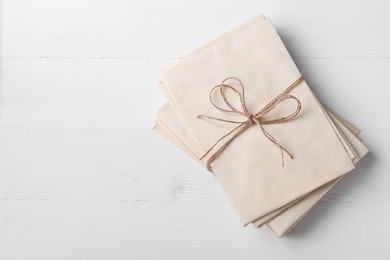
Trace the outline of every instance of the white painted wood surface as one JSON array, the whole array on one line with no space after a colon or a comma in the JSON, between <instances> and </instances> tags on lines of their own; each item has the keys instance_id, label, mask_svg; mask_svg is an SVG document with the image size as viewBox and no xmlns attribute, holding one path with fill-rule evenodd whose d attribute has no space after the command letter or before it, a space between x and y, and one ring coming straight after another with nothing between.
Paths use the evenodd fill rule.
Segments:
<instances>
[{"instance_id":1,"label":"white painted wood surface","mask_svg":"<svg viewBox=\"0 0 390 260\"><path fill-rule=\"evenodd\" d=\"M195 1L65 0L0 0L0 260L36 259L343 259L390 259L388 236L390 229L390 121L389 117L390 71L390 1L366 1L340 0L316 1L302 0L292 1L274 0L258 1L240 0ZM277 239L267 230L256 230L251 227L242 228L222 189L206 171L151 129L156 109L164 102L158 86L158 70L224 32L255 16L260 11L271 18L308 81L323 102L359 126L363 131L362 137L372 152L362 161L357 170L346 177L301 221L287 239Z\"/></svg>"}]
</instances>

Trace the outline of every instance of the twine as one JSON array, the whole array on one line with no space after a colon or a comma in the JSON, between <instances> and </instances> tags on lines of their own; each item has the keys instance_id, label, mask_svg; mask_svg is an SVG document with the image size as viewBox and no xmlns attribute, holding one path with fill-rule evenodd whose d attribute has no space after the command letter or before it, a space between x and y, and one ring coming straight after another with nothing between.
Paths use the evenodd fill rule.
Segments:
<instances>
[{"instance_id":1,"label":"twine","mask_svg":"<svg viewBox=\"0 0 390 260\"><path fill-rule=\"evenodd\" d=\"M217 140L206 152L200 159L204 159L220 142L226 138L228 139L218 150L211 155L207 161L207 169L211 172L212 170L211 163L216 160L229 145L232 141L250 127L254 125L258 125L265 137L280 149L282 161L282 167L284 167L284 152L293 160L293 157L291 153L281 145L278 142L269 132L264 129L264 125L278 124L290 121L294 119L298 115L301 110L301 103L299 99L291 95L287 95L292 89L301 83L304 79L302 74L298 79L289 85L286 89L270 102L265 107L255 114L251 114L248 110L245 101L245 89L243 83L237 77L229 77L224 79L220 84L216 86L210 91L209 98L212 105L219 110L225 112L238 114L246 117L246 121L235 121L203 115L202 114L197 116L199 118L203 118L230 123L237 124L239 125ZM297 106L294 112L287 116L265 121L262 117L266 115L275 108L283 101L291 98L297 102ZM238 110L231 105L227 99L225 93L226 88L230 89L236 94L237 94L240 100L242 111ZM229 109L222 108L215 103L212 98L213 94L218 89L225 103ZM234 80L239 83L242 93L230 85L225 83L230 80Z\"/></svg>"}]
</instances>

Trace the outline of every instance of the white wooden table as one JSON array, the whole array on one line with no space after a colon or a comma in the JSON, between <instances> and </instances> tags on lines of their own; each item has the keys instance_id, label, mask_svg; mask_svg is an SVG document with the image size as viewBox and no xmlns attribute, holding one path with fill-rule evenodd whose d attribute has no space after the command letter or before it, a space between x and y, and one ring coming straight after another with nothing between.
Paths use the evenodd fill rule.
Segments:
<instances>
[{"instance_id":1,"label":"white wooden table","mask_svg":"<svg viewBox=\"0 0 390 260\"><path fill-rule=\"evenodd\" d=\"M298 0L233 1L124 0L0 0L0 260L36 259L42 260L79 259L371 259L390 259L390 249L388 238L390 231L390 108L390 1L372 1L336 0L320 1ZM271 18L308 82L323 102L359 126L363 131L362 137L372 152L361 162L357 170L347 176L300 222L287 239L278 239L266 229L243 228L221 188L204 169L152 130L156 109L165 102L158 88L159 70L208 41L253 17L260 12Z\"/></svg>"}]
</instances>

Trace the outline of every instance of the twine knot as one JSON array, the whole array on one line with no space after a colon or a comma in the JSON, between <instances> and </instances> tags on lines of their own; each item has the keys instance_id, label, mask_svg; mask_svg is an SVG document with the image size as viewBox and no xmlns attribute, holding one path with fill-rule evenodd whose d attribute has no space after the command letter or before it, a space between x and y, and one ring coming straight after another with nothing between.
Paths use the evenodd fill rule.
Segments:
<instances>
[{"instance_id":1,"label":"twine knot","mask_svg":"<svg viewBox=\"0 0 390 260\"><path fill-rule=\"evenodd\" d=\"M302 74L298 79L291 84L280 94L271 101L265 107L255 114L250 113L247 108L245 101L245 89L243 84L237 77L230 77L226 78L218 85L211 89L209 96L210 101L213 106L221 111L242 115L248 119L244 121L236 121L224 119L203 115L198 115L197 118L203 118L236 124L239 125L217 140L206 152L200 159L204 159L221 141L227 138L228 139L217 151L213 153L207 161L207 168L210 172L212 171L211 164L215 159L217 159L233 140L251 126L258 125L260 129L267 139L276 145L279 149L281 153L282 163L282 167L284 167L284 152L293 160L293 155L277 142L277 141L270 133L265 130L264 125L271 124L277 124L290 121L296 117L301 110L301 103L299 99L291 95L287 95L292 89L301 83L304 79ZM292 99L296 101L296 108L294 112L287 116L274 119L265 120L261 118L277 107L283 100ZM235 94L239 97L241 109L237 109L231 105L226 96L225 91L226 89L230 89ZM218 90L227 108L219 107L214 101L212 97L216 90ZM238 82L241 89L241 92L232 86L225 83L230 80Z\"/></svg>"},{"instance_id":2,"label":"twine knot","mask_svg":"<svg viewBox=\"0 0 390 260\"><path fill-rule=\"evenodd\" d=\"M248 117L248 121L250 121L251 125L258 123L260 123L256 118L254 115L250 114Z\"/></svg>"}]
</instances>

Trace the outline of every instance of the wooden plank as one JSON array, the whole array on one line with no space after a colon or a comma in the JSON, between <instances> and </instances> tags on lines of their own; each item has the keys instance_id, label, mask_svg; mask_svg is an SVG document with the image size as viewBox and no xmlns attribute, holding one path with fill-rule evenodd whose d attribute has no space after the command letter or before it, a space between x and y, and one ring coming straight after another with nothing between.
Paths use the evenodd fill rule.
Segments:
<instances>
[{"instance_id":1,"label":"wooden plank","mask_svg":"<svg viewBox=\"0 0 390 260\"><path fill-rule=\"evenodd\" d=\"M1 64L2 76L2 85L0 99L0 125L8 127L59 127L148 128L152 127L157 109L165 102L163 96L158 88L159 70L174 61L174 59L143 59L137 60L107 59L3 59ZM359 58L330 58L326 59L310 58L296 58L297 65L304 73L307 81L321 100L330 107L363 129L390 129L390 120L380 119L384 111L388 111L387 95L383 95L390 83L390 79L387 75L390 65L390 59L384 58L373 59Z\"/></svg>"},{"instance_id":2,"label":"wooden plank","mask_svg":"<svg viewBox=\"0 0 390 260\"><path fill-rule=\"evenodd\" d=\"M163 202L148 202L144 203L94 200L74 200L66 201L56 200L54 201L0 201L0 213L2 217L0 242L2 249L0 253L1 259L40 259L44 260L57 259L219 259L280 259L284 258L293 259L383 259L389 255L389 248L384 244L388 218L383 212L388 212L388 205L321 203L315 207L293 232L289 239L280 240L273 237L268 229L256 230L251 227L244 229L236 222L230 209L224 204L214 202ZM375 225L369 225L366 221L375 219Z\"/></svg>"},{"instance_id":3,"label":"wooden plank","mask_svg":"<svg viewBox=\"0 0 390 260\"><path fill-rule=\"evenodd\" d=\"M215 179L195 161L150 129L105 129L41 128L0 128L0 173L0 199L21 200L53 200L57 199L74 200L95 199L125 201L200 201L227 201L222 189ZM388 177L387 170L390 166L387 156L390 152L390 130L369 130L362 133L369 148L373 150L359 165L357 169L351 173L335 187L324 202L367 203L390 204L390 192L387 181Z\"/></svg>"},{"instance_id":4,"label":"wooden plank","mask_svg":"<svg viewBox=\"0 0 390 260\"><path fill-rule=\"evenodd\" d=\"M8 57L115 57L119 58L150 57L180 57L219 35L262 12L271 18L284 40L295 57L390 57L390 31L388 27L390 20L388 13L390 5L387 0L363 1L358 2L351 0L343 1L333 0L318 2L312 2L303 0L291 1L280 0L250 1L225 1L219 0L211 2L206 0L187 2L176 0L157 1L99 0L49 0L3 0L1 8L2 16L2 44L1 55Z\"/></svg>"}]
</instances>

